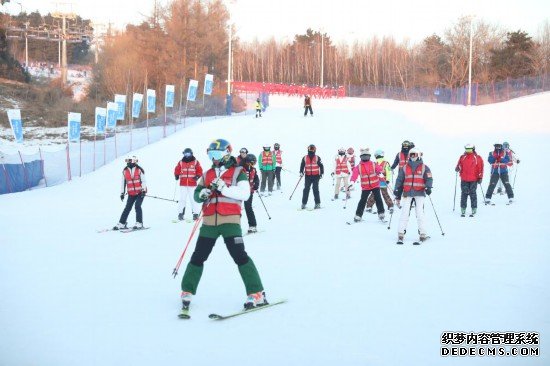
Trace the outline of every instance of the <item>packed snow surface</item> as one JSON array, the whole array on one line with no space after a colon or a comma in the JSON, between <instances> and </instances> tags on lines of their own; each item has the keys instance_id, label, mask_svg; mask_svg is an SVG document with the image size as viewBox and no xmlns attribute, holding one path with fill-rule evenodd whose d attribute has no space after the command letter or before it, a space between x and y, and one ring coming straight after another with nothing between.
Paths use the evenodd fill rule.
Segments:
<instances>
[{"instance_id":1,"label":"packed snow surface","mask_svg":"<svg viewBox=\"0 0 550 366\"><path fill-rule=\"evenodd\" d=\"M224 138L231 142L235 152L244 147L259 155L262 145L280 142L284 160L283 191L262 199L273 219L269 219L257 195L254 199L259 228L265 232L244 237L247 251L257 264L269 300L288 299L288 303L218 323L207 318L210 313L229 313L240 309L246 296L240 276L220 238L207 262L197 295L192 300L190 320L178 320L180 280L195 245L194 236L176 280L170 275L189 237L193 224L171 222L177 216L177 203L149 198L144 199L144 223L152 229L126 234L116 232L96 233L117 223L124 204L118 199L123 157L94 172L53 187L0 196L0 364L12 366L219 365L464 365L549 365L550 349L544 346L550 332L550 250L547 238L550 209L544 198L550 170L540 166L548 152L550 95L546 93L493 105L472 107L366 99L313 100L314 117L304 118L300 98L271 97L269 108L260 120L248 114L196 124L135 152L146 174L150 195L171 199L178 196L172 172L185 147L191 147L203 166L209 166L205 150L211 139ZM425 208L430 240L419 247L411 244L417 237L413 211L404 246L395 245L400 210L393 216L390 231L372 215L364 214L365 222L349 226L359 200L358 186L349 202L331 201L333 189L330 173L339 147L382 149L391 163L404 139L415 141L434 177L433 193ZM478 216L459 218L459 186L456 212L452 210L456 175L453 169L466 143L473 143L484 160L495 142L508 141L522 162L509 176L515 184L515 204L506 206L506 196L493 195L494 206L484 206L478 189ZM539 357L440 357L440 335L446 331L480 332L539 331L542 345ZM289 197L298 181L299 162L312 142L325 165L325 176L321 181L322 210L298 211L302 194L303 180L290 201ZM489 167L486 163L483 191L487 190ZM434 214L434 207L443 228L444 237ZM307 205L313 206L312 193Z\"/></svg>"}]
</instances>

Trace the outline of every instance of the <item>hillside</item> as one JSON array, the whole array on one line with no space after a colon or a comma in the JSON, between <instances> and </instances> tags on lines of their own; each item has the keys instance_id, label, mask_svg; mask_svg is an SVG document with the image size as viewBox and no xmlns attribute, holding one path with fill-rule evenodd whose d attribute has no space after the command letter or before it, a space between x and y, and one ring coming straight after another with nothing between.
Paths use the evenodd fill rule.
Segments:
<instances>
[{"instance_id":1,"label":"hillside","mask_svg":"<svg viewBox=\"0 0 550 366\"><path fill-rule=\"evenodd\" d=\"M150 230L128 234L95 231L115 225L123 208L118 196L123 158L71 182L43 189L0 196L1 243L0 290L0 354L5 365L83 366L192 364L197 365L240 365L253 362L265 365L547 365L550 357L545 347L538 357L441 358L440 333L447 331L479 332L538 331L543 342L550 333L548 304L550 300L550 250L546 241L550 208L541 201L541 189L550 176L538 163L547 149L550 96L549 92L494 105L469 108L448 105L351 98L313 101L314 118L303 118L300 99L271 97L270 107L261 120L245 115L197 123L135 153L147 174L149 194L172 199L175 194L173 169L185 147L191 147L203 166L208 166L205 150L212 138L226 138L236 150L244 146L257 155L263 144L280 143L284 158L283 190L263 199L272 218L268 220L261 202L255 197L255 210L262 233L244 237L247 252L255 260L270 300L288 299L288 303L221 323L207 319L211 312L227 313L240 309L246 296L239 275L220 238L206 265L199 290L191 305L191 321L177 320L181 274L174 280L170 275L191 232L192 224L171 222L176 216L176 204L146 197L143 220ZM353 217L359 195L357 189L344 210L342 201L332 201L331 162L339 147L385 149L387 160L392 160L404 139L412 140L421 149L434 177L433 204L425 207L430 242L418 247L410 244L416 237L416 222L412 216L404 247L395 245L399 210L393 217L390 231L372 215L364 214L365 223L349 226L345 223ZM505 205L505 196L494 195L495 207L480 205L476 218L462 218L452 210L455 181L454 167L465 143L474 143L484 159L497 141L508 140L521 159L515 178L515 204ZM289 197L296 185L300 160L312 142L328 170L321 182L322 210L298 211L303 183L290 201ZM194 247L195 237L184 260L185 267ZM486 166L483 190L487 188L489 170ZM441 231L433 211L437 211L445 236Z\"/></svg>"}]
</instances>

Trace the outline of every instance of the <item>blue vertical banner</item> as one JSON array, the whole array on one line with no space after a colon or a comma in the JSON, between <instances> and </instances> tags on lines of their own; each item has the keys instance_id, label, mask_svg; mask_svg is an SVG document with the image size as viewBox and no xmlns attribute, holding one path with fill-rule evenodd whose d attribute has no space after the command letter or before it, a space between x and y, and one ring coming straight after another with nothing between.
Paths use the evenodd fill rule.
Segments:
<instances>
[{"instance_id":1,"label":"blue vertical banner","mask_svg":"<svg viewBox=\"0 0 550 366\"><path fill-rule=\"evenodd\" d=\"M68 138L69 142L78 142L80 141L81 133L81 113L77 113L69 112L68 115Z\"/></svg>"},{"instance_id":2,"label":"blue vertical banner","mask_svg":"<svg viewBox=\"0 0 550 366\"><path fill-rule=\"evenodd\" d=\"M204 87L203 94L206 95L211 95L213 91L213 84L214 86L213 75L211 74L206 74L205 77Z\"/></svg>"},{"instance_id":3,"label":"blue vertical banner","mask_svg":"<svg viewBox=\"0 0 550 366\"><path fill-rule=\"evenodd\" d=\"M197 80L193 80L191 79L189 83L188 91L187 96L187 101L195 101L196 99L198 87L198 82Z\"/></svg>"},{"instance_id":4,"label":"blue vertical banner","mask_svg":"<svg viewBox=\"0 0 550 366\"><path fill-rule=\"evenodd\" d=\"M8 117L12 130L15 140L18 144L23 142L23 130L20 109L8 109L7 112Z\"/></svg>"},{"instance_id":5,"label":"blue vertical banner","mask_svg":"<svg viewBox=\"0 0 550 366\"><path fill-rule=\"evenodd\" d=\"M156 107L156 94L155 90L149 89L147 89L147 112L150 113L155 113Z\"/></svg>"},{"instance_id":6,"label":"blue vertical banner","mask_svg":"<svg viewBox=\"0 0 550 366\"><path fill-rule=\"evenodd\" d=\"M95 134L105 134L106 120L106 108L96 107L95 112Z\"/></svg>"},{"instance_id":7,"label":"blue vertical banner","mask_svg":"<svg viewBox=\"0 0 550 366\"><path fill-rule=\"evenodd\" d=\"M168 108L173 108L174 104L175 94L175 86L173 85L166 85L165 98L165 107Z\"/></svg>"},{"instance_id":8,"label":"blue vertical banner","mask_svg":"<svg viewBox=\"0 0 550 366\"><path fill-rule=\"evenodd\" d=\"M124 120L125 115L126 99L126 95L123 95L115 94L115 98L114 100L118 107L117 112L117 117L116 115L117 120Z\"/></svg>"},{"instance_id":9,"label":"blue vertical banner","mask_svg":"<svg viewBox=\"0 0 550 366\"><path fill-rule=\"evenodd\" d=\"M117 119L118 110L118 106L117 103L113 102L108 102L107 105L107 111L106 128L112 130L116 129Z\"/></svg>"},{"instance_id":10,"label":"blue vertical banner","mask_svg":"<svg viewBox=\"0 0 550 366\"><path fill-rule=\"evenodd\" d=\"M138 93L134 93L133 95L132 108L132 118L138 118L140 114L142 102L143 100L143 94Z\"/></svg>"}]
</instances>

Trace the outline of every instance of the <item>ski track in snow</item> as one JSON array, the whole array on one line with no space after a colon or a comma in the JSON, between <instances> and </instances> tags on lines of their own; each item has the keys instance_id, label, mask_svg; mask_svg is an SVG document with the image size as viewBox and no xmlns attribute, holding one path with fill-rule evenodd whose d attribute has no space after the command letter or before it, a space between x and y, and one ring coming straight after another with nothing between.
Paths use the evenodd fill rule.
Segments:
<instances>
[{"instance_id":1,"label":"ski track in snow","mask_svg":"<svg viewBox=\"0 0 550 366\"><path fill-rule=\"evenodd\" d=\"M264 143L281 143L285 168L296 173L308 144L315 143L326 168L320 187L323 210L299 212L303 181L290 202L289 198L299 176L282 171L284 194L262 197L273 219L269 220L257 195L253 201L261 235L244 236L247 251L258 267L269 300L288 299L288 303L221 323L208 320L208 313L231 313L241 308L246 295L237 269L220 238L206 265L198 291L191 304L191 320L178 320L180 281L193 250L196 237L192 240L176 280L170 276L194 225L172 225L178 209L175 203L148 198L143 203L144 223L152 229L127 235L114 232L98 234L95 230L115 225L125 205L118 199L123 158L71 182L37 190L0 196L0 365L165 365L183 363L194 365L239 365L252 361L268 365L547 365L550 361L547 347L541 347L540 357L440 358L440 334L445 331L537 331L543 344L549 333L550 255L546 235L550 208L541 198L550 172L540 168L549 136L550 92L495 105L469 108L456 106L368 99L313 100L315 118L303 118L300 98L271 97L269 108L261 120L242 116L199 123L135 152L147 174L149 194L172 199L174 192L173 169L184 147L191 147L203 166L208 166L205 150L211 139L226 138L236 151L244 146L257 155ZM425 207L429 241L417 247L416 223L413 211L404 246L395 245L400 209L393 214L390 231L373 215L365 213L361 225L345 225L353 219L360 192L357 186L344 211L342 200L330 201L334 189L329 175L338 147L384 149L391 163L404 139L412 140L421 149L434 177L433 202L444 230L442 236L429 200ZM456 163L465 143L474 143L485 160L494 142L508 140L521 159L515 190L516 202L506 207L505 196L493 195L496 206L484 206L478 189L479 210L475 218L460 218L458 186L456 212L452 212ZM483 191L487 190L489 167L486 163ZM247 228L243 209L243 234ZM311 191L308 206L314 206ZM128 221L134 223L134 211Z\"/></svg>"}]
</instances>

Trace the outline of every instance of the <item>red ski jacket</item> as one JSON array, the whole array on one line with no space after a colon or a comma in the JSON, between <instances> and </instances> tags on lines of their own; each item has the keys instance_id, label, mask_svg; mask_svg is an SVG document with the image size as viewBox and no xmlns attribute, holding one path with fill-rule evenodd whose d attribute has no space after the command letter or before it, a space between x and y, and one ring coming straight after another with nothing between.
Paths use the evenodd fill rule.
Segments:
<instances>
[{"instance_id":1,"label":"red ski jacket","mask_svg":"<svg viewBox=\"0 0 550 366\"><path fill-rule=\"evenodd\" d=\"M465 153L460 157L456 167L459 169L461 180L467 182L475 182L483 178L483 172L484 166L483 159L475 153Z\"/></svg>"}]
</instances>

